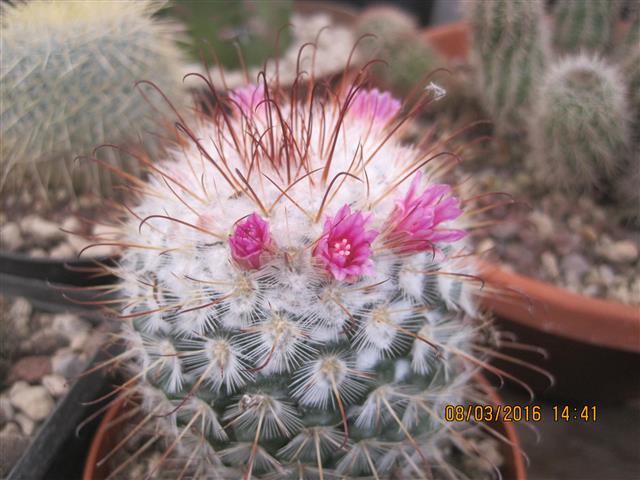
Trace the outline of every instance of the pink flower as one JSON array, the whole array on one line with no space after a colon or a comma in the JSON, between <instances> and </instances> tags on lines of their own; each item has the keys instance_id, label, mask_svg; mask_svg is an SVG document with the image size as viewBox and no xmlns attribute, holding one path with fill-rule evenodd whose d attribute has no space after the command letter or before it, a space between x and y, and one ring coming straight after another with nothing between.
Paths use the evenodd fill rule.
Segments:
<instances>
[{"instance_id":1,"label":"pink flower","mask_svg":"<svg viewBox=\"0 0 640 480\"><path fill-rule=\"evenodd\" d=\"M392 228L387 236L387 241L401 251L407 253L424 251L435 248L433 244L437 242L454 242L464 237L467 233L462 230L439 228L439 225L443 222L456 219L462 214L458 198L451 196L451 187L443 184L430 185L418 196L417 191L423 174L418 172L412 182L404 199L398 200L389 220Z\"/></svg>"},{"instance_id":2,"label":"pink flower","mask_svg":"<svg viewBox=\"0 0 640 480\"><path fill-rule=\"evenodd\" d=\"M229 238L231 250L231 254L234 260L241 266L248 269L258 269L262 266L265 255L271 247L272 243L268 223L255 213L253 213L244 220L236 224L233 233Z\"/></svg>"},{"instance_id":3,"label":"pink flower","mask_svg":"<svg viewBox=\"0 0 640 480\"><path fill-rule=\"evenodd\" d=\"M397 114L401 106L401 102L393 97L389 92L381 92L377 89L371 90L359 90L353 98L349 107L349 114L359 118L363 118L367 120L372 120L383 125L387 123L391 118Z\"/></svg>"},{"instance_id":4,"label":"pink flower","mask_svg":"<svg viewBox=\"0 0 640 480\"><path fill-rule=\"evenodd\" d=\"M250 117L254 112L256 108L265 98L264 85L260 84L261 85L249 85L233 90L229 95L230 99L236 104L234 106L239 107L243 114Z\"/></svg>"},{"instance_id":5,"label":"pink flower","mask_svg":"<svg viewBox=\"0 0 640 480\"><path fill-rule=\"evenodd\" d=\"M352 213L349 205L344 205L333 218L329 217L325 219L323 234L314 250L313 254L337 280L351 279L363 275L371 274L373 270L373 264L370 258L372 253L371 244L378 234L376 230L366 230L366 226L371 215L365 215L361 212Z\"/></svg>"}]
</instances>

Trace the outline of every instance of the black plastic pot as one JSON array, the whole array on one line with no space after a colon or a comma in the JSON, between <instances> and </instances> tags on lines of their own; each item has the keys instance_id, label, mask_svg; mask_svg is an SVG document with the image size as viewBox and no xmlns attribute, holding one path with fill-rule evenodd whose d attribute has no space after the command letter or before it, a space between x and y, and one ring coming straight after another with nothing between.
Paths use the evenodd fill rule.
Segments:
<instances>
[{"instance_id":1,"label":"black plastic pot","mask_svg":"<svg viewBox=\"0 0 640 480\"><path fill-rule=\"evenodd\" d=\"M0 252L0 274L16 277L36 279L54 284L62 284L79 286L96 285L105 283L104 277L96 277L96 269L99 264L114 264L114 258L110 257L82 258L73 257L65 259L35 258L28 255L5 252Z\"/></svg>"}]
</instances>

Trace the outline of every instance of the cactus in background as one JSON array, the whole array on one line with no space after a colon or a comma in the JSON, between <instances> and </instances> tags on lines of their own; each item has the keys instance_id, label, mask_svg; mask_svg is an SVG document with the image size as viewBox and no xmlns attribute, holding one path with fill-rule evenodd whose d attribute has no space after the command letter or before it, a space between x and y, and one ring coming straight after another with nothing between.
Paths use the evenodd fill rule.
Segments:
<instances>
[{"instance_id":1,"label":"cactus in background","mask_svg":"<svg viewBox=\"0 0 640 480\"><path fill-rule=\"evenodd\" d=\"M167 9L160 13L164 16L171 16L185 24L188 36L183 45L193 61L200 63L204 59L212 66L217 60L224 68L237 68L241 66L237 45L241 51L243 63L250 66L262 66L266 59L276 54L276 40L279 34L279 43L278 47L280 54L285 51L291 39L290 29L285 28L289 23L292 10L292 0L274 0L266 1L244 0L218 0L214 1L192 0L180 0L169 5Z\"/></svg>"},{"instance_id":2,"label":"cactus in background","mask_svg":"<svg viewBox=\"0 0 640 480\"><path fill-rule=\"evenodd\" d=\"M381 86L401 95L406 95L429 73L444 66L444 61L438 53L428 44L419 38L418 26L415 18L407 14L400 9L387 6L377 6L368 9L362 14L356 26L356 37L372 33L376 38L364 38L361 45L361 53L367 60L378 59L385 61L386 65L377 65L373 67L374 78L379 81Z\"/></svg>"},{"instance_id":3,"label":"cactus in background","mask_svg":"<svg viewBox=\"0 0 640 480\"><path fill-rule=\"evenodd\" d=\"M551 66L539 90L530 126L535 168L556 186L582 189L598 187L600 181L615 174L628 154L629 116L626 108L625 87L616 69L596 57L581 55L566 58Z\"/></svg>"},{"instance_id":4,"label":"cactus in background","mask_svg":"<svg viewBox=\"0 0 640 480\"><path fill-rule=\"evenodd\" d=\"M119 392L129 399L141 398L145 419L169 444L163 459L182 459L188 478L436 478L463 475L445 458L451 448L477 455L468 437L479 431L443 421L444 405L481 401L472 380L488 351L479 343L489 327L473 303L479 288L472 259L465 254L463 205L452 188L431 178L440 168L425 160L426 153L402 143L396 130L401 104L388 94L352 85L322 95L314 88L288 93L251 85L231 92L208 117L184 129L190 138L151 174L139 203L121 223L121 240L127 246L117 269L127 351L122 355L135 379ZM165 468L157 464L151 476L162 479Z\"/></svg>"},{"instance_id":5,"label":"cactus in background","mask_svg":"<svg viewBox=\"0 0 640 480\"><path fill-rule=\"evenodd\" d=\"M637 126L634 130L635 136L640 136L640 48L640 43L633 48L628 49L621 60L621 69L623 77L626 81L628 89L628 96L631 113L634 120Z\"/></svg>"},{"instance_id":6,"label":"cactus in background","mask_svg":"<svg viewBox=\"0 0 640 480\"><path fill-rule=\"evenodd\" d=\"M583 50L602 53L606 52L612 44L617 16L618 2L611 0L559 0L554 6L553 43L559 51L577 53Z\"/></svg>"},{"instance_id":7,"label":"cactus in background","mask_svg":"<svg viewBox=\"0 0 640 480\"><path fill-rule=\"evenodd\" d=\"M87 191L109 188L111 179L106 170L89 161L74 163L75 156L90 154L95 146L104 143L120 144L130 140L137 141L139 135L154 127L155 108L166 108L159 94L147 86L143 86L147 99L134 87L137 80L151 80L175 102L181 101L181 61L179 52L174 43L177 31L175 25L152 18L161 4L147 0L133 2L38 1L3 5L1 47L3 56L0 77L2 145L0 155L3 186L12 185L23 189L25 175L33 175L40 180L45 192L50 184L64 182L69 188ZM136 162L104 149L101 158L125 170L136 168Z\"/></svg>"},{"instance_id":8,"label":"cactus in background","mask_svg":"<svg viewBox=\"0 0 640 480\"><path fill-rule=\"evenodd\" d=\"M548 35L543 21L544 9L543 2L538 0L499 0L491 2L480 0L471 1L466 12L472 37L471 46L471 60L477 72L478 80L477 88L481 95L485 107L492 116L497 133L502 136L521 133L525 127L534 90L543 74L543 70L549 54Z\"/></svg>"}]
</instances>

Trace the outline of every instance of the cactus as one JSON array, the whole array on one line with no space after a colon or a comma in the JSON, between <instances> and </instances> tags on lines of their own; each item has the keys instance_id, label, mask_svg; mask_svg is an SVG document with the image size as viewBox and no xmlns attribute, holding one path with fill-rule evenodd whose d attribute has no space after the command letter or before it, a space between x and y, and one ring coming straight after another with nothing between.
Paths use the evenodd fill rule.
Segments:
<instances>
[{"instance_id":1,"label":"cactus","mask_svg":"<svg viewBox=\"0 0 640 480\"><path fill-rule=\"evenodd\" d=\"M181 63L179 51L174 44L177 30L173 24L156 20L152 16L161 4L147 0L132 2L87 2L68 0L58 1L18 2L13 6L3 3L1 47L3 54L0 77L2 145L1 150L2 184L24 188L24 175L32 175L40 179L45 189L52 183L64 185L82 191L95 191L96 187L109 188L111 179L106 170L89 161L74 163L75 156L90 154L95 146L104 143L120 144L130 140L137 141L139 135L154 127L155 109L164 105L156 91L147 86L143 87L147 99L134 87L137 80L151 80L178 104L181 99ZM136 168L132 159L103 150L104 159L125 170Z\"/></svg>"},{"instance_id":2,"label":"cactus","mask_svg":"<svg viewBox=\"0 0 640 480\"><path fill-rule=\"evenodd\" d=\"M554 7L553 45L560 51L578 53L584 50L599 53L605 53L611 45L613 40L618 7L618 2L610 0L559 0Z\"/></svg>"},{"instance_id":3,"label":"cactus","mask_svg":"<svg viewBox=\"0 0 640 480\"><path fill-rule=\"evenodd\" d=\"M482 0L475 0L468 3L466 14L470 27L472 37L471 46L471 61L477 73L478 81L477 87L485 107L492 116L498 135L508 137L521 133L525 130L534 90L543 74L543 70L549 54L548 34L543 20L544 10L543 2L539 0L498 0L490 2Z\"/></svg>"},{"instance_id":4,"label":"cactus","mask_svg":"<svg viewBox=\"0 0 640 480\"><path fill-rule=\"evenodd\" d=\"M210 116L182 129L189 138L152 172L138 203L121 222L121 241L126 247L115 273L120 277L122 335L128 345L121 357L133 377L119 392L126 398L140 398L146 422L168 440L164 458L182 459L187 478L435 478L460 474L445 458L451 447L475 454L467 439L473 430L443 421L444 405L479 399L471 379L486 354L478 336L488 328L473 300L479 286L473 261L464 251L465 220L460 199L449 185L432 183L438 169L425 153L401 142L396 125L401 121L401 103L387 94L353 85L337 87L326 96L314 88L283 92L271 87L246 86L221 97ZM161 479L165 468L157 466L149 476Z\"/></svg>"},{"instance_id":5,"label":"cactus","mask_svg":"<svg viewBox=\"0 0 640 480\"><path fill-rule=\"evenodd\" d=\"M199 63L204 59L211 65L217 61L226 68L240 68L240 59L236 45L239 46L244 64L250 66L262 66L267 58L276 54L276 38L279 37L278 48L280 53L284 52L291 39L290 30L286 28L290 19L293 0L271 0L267 2L251 0L224 0L220 1L182 0L171 5L161 13L175 18L185 23L189 41L184 42L184 47L192 60Z\"/></svg>"},{"instance_id":6,"label":"cactus","mask_svg":"<svg viewBox=\"0 0 640 480\"><path fill-rule=\"evenodd\" d=\"M444 61L438 53L428 44L420 39L417 24L414 18L397 8L386 6L378 6L367 9L361 16L356 26L356 33L358 37L369 34L375 35L375 38L370 37L362 39L361 53L367 60L374 59L383 60L387 65L375 65L373 69L374 77L383 88L387 88L400 95L406 95L429 73L444 65Z\"/></svg>"},{"instance_id":7,"label":"cactus","mask_svg":"<svg viewBox=\"0 0 640 480\"><path fill-rule=\"evenodd\" d=\"M623 48L634 48L640 45L640 5L636 2L632 2L629 6L628 18L629 24L628 29L624 37L623 44Z\"/></svg>"},{"instance_id":8,"label":"cactus","mask_svg":"<svg viewBox=\"0 0 640 480\"><path fill-rule=\"evenodd\" d=\"M610 178L619 170L628 153L629 117L626 107L625 88L616 69L597 57L582 55L566 58L551 66L540 88L531 121L530 130L534 151L533 156L536 169L557 186L588 190L600 185L602 180Z\"/></svg>"}]
</instances>

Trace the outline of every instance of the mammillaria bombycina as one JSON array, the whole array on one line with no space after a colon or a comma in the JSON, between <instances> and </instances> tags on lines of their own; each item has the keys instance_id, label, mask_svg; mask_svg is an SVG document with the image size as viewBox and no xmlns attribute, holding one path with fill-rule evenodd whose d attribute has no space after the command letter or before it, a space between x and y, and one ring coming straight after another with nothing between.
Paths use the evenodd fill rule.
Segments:
<instances>
[{"instance_id":1,"label":"mammillaria bombycina","mask_svg":"<svg viewBox=\"0 0 640 480\"><path fill-rule=\"evenodd\" d=\"M490 327L473 300L481 285L473 262L465 249L465 201L453 187L434 180L456 156L439 154L435 143L425 150L401 142L399 132L404 122L417 112L382 91L364 89L357 79L333 87L297 84L289 92L264 82L223 95L211 87L216 103L192 125L177 122L184 138L170 151L170 158L155 164L146 184L137 185L139 204L126 210L121 226L121 241L126 247L115 273L119 276L126 351L121 355L133 377L118 393L131 399L140 399L145 421L167 442L163 460L178 459L190 478L465 478L447 456L455 448L474 458L481 454L471 445L481 429L467 422L452 424L444 421L443 405L482 401L482 394L472 381L490 351L480 345ZM168 468L156 466L152 476L172 478ZM428 104L431 90L425 90L420 103Z\"/></svg>"}]
</instances>

